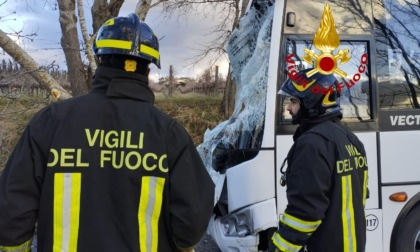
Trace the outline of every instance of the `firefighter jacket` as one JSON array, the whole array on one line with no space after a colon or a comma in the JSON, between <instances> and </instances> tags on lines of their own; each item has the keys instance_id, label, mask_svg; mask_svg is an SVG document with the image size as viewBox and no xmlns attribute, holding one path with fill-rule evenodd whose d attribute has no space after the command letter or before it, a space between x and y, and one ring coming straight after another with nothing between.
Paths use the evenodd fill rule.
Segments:
<instances>
[{"instance_id":1,"label":"firefighter jacket","mask_svg":"<svg viewBox=\"0 0 420 252\"><path fill-rule=\"evenodd\" d=\"M35 115L28 125L13 152L0 178L0 251L28 251L37 222L37 241L38 251L116 251L121 252L130 251L188 251L198 243L205 231L212 212L214 200L214 185L190 137L182 126L153 106L154 95L148 86L147 77L107 67L98 67L90 94L52 104Z\"/></svg>"},{"instance_id":2,"label":"firefighter jacket","mask_svg":"<svg viewBox=\"0 0 420 252\"><path fill-rule=\"evenodd\" d=\"M287 188L286 192L288 204L280 220L278 231L274 233L272 240L276 247L283 251L336 252L340 251L353 252L361 252L365 251L366 233L364 207L367 194L367 175L368 169L364 147L357 137L336 118L327 120L319 123L302 125L297 130L294 136L295 141L287 156L288 167L286 171Z\"/></svg>"}]
</instances>

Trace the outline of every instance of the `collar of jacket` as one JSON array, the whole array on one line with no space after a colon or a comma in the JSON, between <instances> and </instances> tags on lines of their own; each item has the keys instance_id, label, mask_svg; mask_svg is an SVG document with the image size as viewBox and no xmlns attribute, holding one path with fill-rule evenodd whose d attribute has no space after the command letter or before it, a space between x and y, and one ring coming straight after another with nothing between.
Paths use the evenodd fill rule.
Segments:
<instances>
[{"instance_id":1,"label":"collar of jacket","mask_svg":"<svg viewBox=\"0 0 420 252\"><path fill-rule=\"evenodd\" d=\"M139 74L129 73L122 70L106 67L98 67L95 73L94 79L92 85L92 89L91 93L104 93L108 96L111 97L128 98L140 100L152 103L154 103L155 97L148 85L148 77Z\"/></svg>"},{"instance_id":2,"label":"collar of jacket","mask_svg":"<svg viewBox=\"0 0 420 252\"><path fill-rule=\"evenodd\" d=\"M293 136L293 140L296 141L302 134L310 129L316 125L320 124L327 121L336 122L342 121L341 120L341 112L338 116L338 114L334 114L324 117L316 119L318 120L309 121L305 121L305 122L300 124L298 128L296 130Z\"/></svg>"}]
</instances>

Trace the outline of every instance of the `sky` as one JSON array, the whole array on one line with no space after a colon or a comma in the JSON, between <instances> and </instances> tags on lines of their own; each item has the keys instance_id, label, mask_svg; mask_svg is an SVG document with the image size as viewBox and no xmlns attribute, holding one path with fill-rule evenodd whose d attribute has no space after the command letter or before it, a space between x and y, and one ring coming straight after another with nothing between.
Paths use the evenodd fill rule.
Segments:
<instances>
[{"instance_id":1,"label":"sky","mask_svg":"<svg viewBox=\"0 0 420 252\"><path fill-rule=\"evenodd\" d=\"M160 40L161 70L152 64L150 78L155 81L162 77L167 77L169 74L169 66L173 65L175 77L197 77L209 67L209 61L204 61L194 66L190 64L194 62L190 58L197 54L197 50L211 38L207 35L211 30L211 26L215 21L211 15L205 15L202 13L193 13L187 17L177 18L178 17L166 18L157 7L149 11L145 21L152 29ZM7 33L12 33L21 30L23 35L38 34L27 39L23 38L10 37L16 42L40 65L49 65L53 60L62 69L66 69L64 54L60 44L61 32L59 21L58 22L59 13L54 0L0 0L0 29ZM126 0L120 10L119 16L126 16L135 9L137 0ZM90 10L93 0L84 0L84 10L88 24L87 25L88 33L92 33ZM217 64L219 67L219 71L223 76L227 76L228 66L228 61L227 57L222 57ZM0 60L7 57L0 47Z\"/></svg>"}]
</instances>

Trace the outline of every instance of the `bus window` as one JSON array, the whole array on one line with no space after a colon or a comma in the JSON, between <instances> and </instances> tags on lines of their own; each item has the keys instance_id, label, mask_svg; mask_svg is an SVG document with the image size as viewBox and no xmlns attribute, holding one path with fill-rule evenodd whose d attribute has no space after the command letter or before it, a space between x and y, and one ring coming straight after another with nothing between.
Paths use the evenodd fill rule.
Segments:
<instances>
[{"instance_id":1,"label":"bus window","mask_svg":"<svg viewBox=\"0 0 420 252\"><path fill-rule=\"evenodd\" d=\"M327 1L334 13L334 20L337 31L339 34L360 35L371 35L372 25L372 5L371 0L343 1L336 1L314 0L310 1L306 0L286 0L286 15L284 15L284 34L313 34L318 30L319 24L324 8ZM295 17L294 23L291 24L287 19L288 15L293 13Z\"/></svg>"},{"instance_id":2,"label":"bus window","mask_svg":"<svg viewBox=\"0 0 420 252\"><path fill-rule=\"evenodd\" d=\"M420 108L420 86L419 88L420 78L420 25L420 10L418 1L410 0L403 1L383 0L378 2L374 0L374 15L377 62L377 75L379 90L379 104L381 109L416 109Z\"/></svg>"},{"instance_id":3,"label":"bus window","mask_svg":"<svg viewBox=\"0 0 420 252\"><path fill-rule=\"evenodd\" d=\"M346 63L338 66L341 70L347 74L344 78L339 75L335 75L339 83L338 88L340 95L340 105L342 109L343 116L343 120L349 122L357 122L372 120L370 96L370 76L368 68L369 43L366 41L357 41L341 40L340 45L336 50L332 52L333 55L337 54L338 50L348 49L351 59ZM313 45L312 40L304 40L288 38L286 41L286 58L283 59L286 64L282 74L285 78L292 64L297 71L314 67L303 60L305 47L310 50L315 50ZM287 123L291 121L291 117L285 109L289 99L285 99L282 104L283 106L281 118L282 123Z\"/></svg>"}]
</instances>

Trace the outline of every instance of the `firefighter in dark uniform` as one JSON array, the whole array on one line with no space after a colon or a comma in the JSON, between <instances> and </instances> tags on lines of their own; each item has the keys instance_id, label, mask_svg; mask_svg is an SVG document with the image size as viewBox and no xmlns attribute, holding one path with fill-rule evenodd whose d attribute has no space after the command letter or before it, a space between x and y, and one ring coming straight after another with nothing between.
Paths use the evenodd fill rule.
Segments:
<instances>
[{"instance_id":1,"label":"firefighter in dark uniform","mask_svg":"<svg viewBox=\"0 0 420 252\"><path fill-rule=\"evenodd\" d=\"M190 137L180 124L153 106L154 94L148 86L149 63L153 63L160 67L160 58L157 38L148 25L140 21L135 14L108 20L99 30L94 47L94 51L99 60L99 65L89 94L50 105L35 115L28 125L9 159L0 179L0 251L29 251L34 231L37 225L37 246L39 252L58 251L143 251L191 251L200 240L205 231L212 212L214 200L214 185L200 158Z\"/></svg>"},{"instance_id":2,"label":"firefighter in dark uniform","mask_svg":"<svg viewBox=\"0 0 420 252\"><path fill-rule=\"evenodd\" d=\"M287 186L287 196L288 204L280 219L278 228L272 237L271 251L289 251L296 252L300 251L319 252L361 252L365 251L366 232L364 208L367 195L367 174L368 170L364 146L354 134L340 122L342 115L338 100L339 95L336 91L337 79L332 75L325 75L318 73L308 78L306 73L309 69L300 72L292 79L288 79L282 86L279 94L285 95L291 100L286 109L292 114L292 124L300 124L293 137L294 143L287 156L287 168L281 182Z\"/></svg>"}]
</instances>

